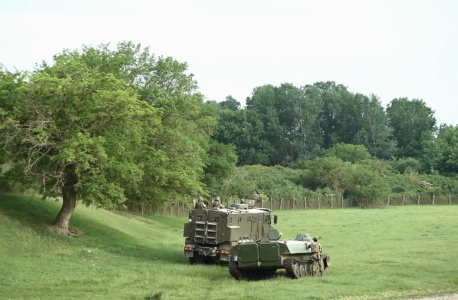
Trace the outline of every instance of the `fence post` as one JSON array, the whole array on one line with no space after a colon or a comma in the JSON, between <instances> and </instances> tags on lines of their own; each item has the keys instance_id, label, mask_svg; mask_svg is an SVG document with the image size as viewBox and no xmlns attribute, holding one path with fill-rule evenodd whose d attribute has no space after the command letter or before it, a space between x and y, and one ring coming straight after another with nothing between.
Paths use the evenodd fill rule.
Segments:
<instances>
[{"instance_id":1,"label":"fence post","mask_svg":"<svg viewBox=\"0 0 458 300\"><path fill-rule=\"evenodd\" d=\"M283 200L281 197L280 201L280 205L279 210L282 210L282 200Z\"/></svg>"},{"instance_id":2,"label":"fence post","mask_svg":"<svg viewBox=\"0 0 458 300\"><path fill-rule=\"evenodd\" d=\"M420 203L420 197L422 196L418 195L417 198L417 205L421 204Z\"/></svg>"},{"instance_id":3,"label":"fence post","mask_svg":"<svg viewBox=\"0 0 458 300\"><path fill-rule=\"evenodd\" d=\"M390 197L388 194L387 200L387 204L385 205L389 206L390 204Z\"/></svg>"},{"instance_id":4,"label":"fence post","mask_svg":"<svg viewBox=\"0 0 458 300\"><path fill-rule=\"evenodd\" d=\"M144 206L142 202L141 207L141 213L143 216L144 212Z\"/></svg>"},{"instance_id":5,"label":"fence post","mask_svg":"<svg viewBox=\"0 0 458 300\"><path fill-rule=\"evenodd\" d=\"M170 209L170 216L174 215L172 213L172 203L169 203Z\"/></svg>"},{"instance_id":6,"label":"fence post","mask_svg":"<svg viewBox=\"0 0 458 300\"><path fill-rule=\"evenodd\" d=\"M295 210L295 199L292 199L292 209Z\"/></svg>"},{"instance_id":7,"label":"fence post","mask_svg":"<svg viewBox=\"0 0 458 300\"><path fill-rule=\"evenodd\" d=\"M451 205L451 195L450 194L448 195L449 205Z\"/></svg>"},{"instance_id":8,"label":"fence post","mask_svg":"<svg viewBox=\"0 0 458 300\"><path fill-rule=\"evenodd\" d=\"M435 196L433 193L432 201L432 205L436 204L435 203Z\"/></svg>"},{"instance_id":9,"label":"fence post","mask_svg":"<svg viewBox=\"0 0 458 300\"><path fill-rule=\"evenodd\" d=\"M341 200L341 208L345 207L344 206L344 201L342 200L344 200L342 195Z\"/></svg>"},{"instance_id":10,"label":"fence post","mask_svg":"<svg viewBox=\"0 0 458 300\"><path fill-rule=\"evenodd\" d=\"M261 199L261 208L264 208L263 203L263 199Z\"/></svg>"},{"instance_id":11,"label":"fence post","mask_svg":"<svg viewBox=\"0 0 458 300\"><path fill-rule=\"evenodd\" d=\"M270 209L272 212L272 198L270 198Z\"/></svg>"},{"instance_id":12,"label":"fence post","mask_svg":"<svg viewBox=\"0 0 458 300\"><path fill-rule=\"evenodd\" d=\"M320 210L320 198L318 196L317 200L318 198L318 207Z\"/></svg>"},{"instance_id":13,"label":"fence post","mask_svg":"<svg viewBox=\"0 0 458 300\"><path fill-rule=\"evenodd\" d=\"M307 209L307 197L304 197L304 209Z\"/></svg>"},{"instance_id":14,"label":"fence post","mask_svg":"<svg viewBox=\"0 0 458 300\"><path fill-rule=\"evenodd\" d=\"M405 202L405 195L403 195L402 198L402 206L404 206Z\"/></svg>"}]
</instances>

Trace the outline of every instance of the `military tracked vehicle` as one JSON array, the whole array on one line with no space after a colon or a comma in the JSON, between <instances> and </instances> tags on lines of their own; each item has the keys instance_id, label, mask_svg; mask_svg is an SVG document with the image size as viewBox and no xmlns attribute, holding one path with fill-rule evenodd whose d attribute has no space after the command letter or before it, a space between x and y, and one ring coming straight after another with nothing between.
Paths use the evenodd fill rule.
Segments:
<instances>
[{"instance_id":1,"label":"military tracked vehicle","mask_svg":"<svg viewBox=\"0 0 458 300\"><path fill-rule=\"evenodd\" d=\"M281 234L275 228L267 233L269 241L262 240L260 241L241 241L231 247L228 266L230 275L237 280L250 279L260 279L274 275L277 269L285 269L287 277L297 279L308 276L314 276L317 272L313 267L313 262L311 259L311 251L308 247L313 241L309 234L298 234L294 240L280 240ZM330 257L326 254L322 254L325 271L330 265Z\"/></svg>"},{"instance_id":2,"label":"military tracked vehicle","mask_svg":"<svg viewBox=\"0 0 458 300\"><path fill-rule=\"evenodd\" d=\"M267 233L273 228L272 223L277 224L277 216L271 216L271 211L266 208L254 208L255 200L248 199L242 204L232 204L230 207L224 208L215 207L202 209L194 209L189 212L189 218L188 223L184 224L183 236L185 237L184 255L188 257L191 264L195 264L227 263L229 259L230 250L232 246L243 242L247 243L262 240L268 241Z\"/></svg>"}]
</instances>

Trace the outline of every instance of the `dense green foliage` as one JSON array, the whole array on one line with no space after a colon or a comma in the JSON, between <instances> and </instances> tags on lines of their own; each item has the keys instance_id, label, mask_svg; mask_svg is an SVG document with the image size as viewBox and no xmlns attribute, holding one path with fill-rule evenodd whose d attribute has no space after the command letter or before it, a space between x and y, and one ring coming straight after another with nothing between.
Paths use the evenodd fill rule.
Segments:
<instances>
[{"instance_id":1,"label":"dense green foliage","mask_svg":"<svg viewBox=\"0 0 458 300\"><path fill-rule=\"evenodd\" d=\"M415 99L410 101L406 98L402 98L400 99L393 99L388 106L386 110L388 118L388 123L394 130L393 135L398 144L397 156L402 157L418 157L422 150L422 141L426 140L430 141L432 138L432 134L435 129L436 124L436 120L434 117L434 113L431 108L427 107L423 101Z\"/></svg>"},{"instance_id":2,"label":"dense green foliage","mask_svg":"<svg viewBox=\"0 0 458 300\"><path fill-rule=\"evenodd\" d=\"M426 170L437 171L441 174L451 176L458 174L458 126L455 127L451 126L444 126L440 128L437 138L434 140L428 140L423 143L423 160Z\"/></svg>"},{"instance_id":3,"label":"dense green foliage","mask_svg":"<svg viewBox=\"0 0 458 300\"><path fill-rule=\"evenodd\" d=\"M38 65L34 73L0 71L0 145L5 151L0 154L4 176L12 186L34 187L45 197L63 196L63 206L56 219L55 225L66 229L76 203L80 199L87 204L95 203L103 207L118 207L128 199L139 204L170 200L189 201L189 197L207 193L205 183L211 183L211 176L217 180L231 173L236 162L233 148L209 139L218 121L214 107L204 103L192 75L186 74L187 66L170 58L156 57L133 43L120 43L115 51L110 50L106 44L96 47L84 47L82 51L65 51L55 56L52 66L45 63Z\"/></svg>"},{"instance_id":4,"label":"dense green foliage","mask_svg":"<svg viewBox=\"0 0 458 300\"><path fill-rule=\"evenodd\" d=\"M446 177L437 173L423 174L418 172L420 163L412 158L402 159L382 160L370 157L366 149L362 146L338 144L336 146L326 151L324 156L295 164L294 168L278 166L272 167L258 165L238 167L234 173L226 179L220 190L220 195L226 198L238 198L245 197L263 199L301 200L305 197L312 199L320 198L325 203L333 201L338 203L342 197L353 200L358 205L362 207L379 207L386 203L388 198L399 198L403 197L414 198L420 196L424 199L431 199L433 195L448 198L449 195L458 196L458 181L456 177Z\"/></svg>"},{"instance_id":5,"label":"dense green foliage","mask_svg":"<svg viewBox=\"0 0 458 300\"><path fill-rule=\"evenodd\" d=\"M170 201L190 204L192 198L198 195L234 198L245 197L270 198L288 200L319 196L324 202L345 197L363 207L378 206L389 197L458 194L458 128L441 124L438 130L433 110L420 99L394 98L385 109L376 95L366 95L348 90L346 86L330 81L304 85L299 87L286 83L276 86L268 84L254 88L244 107L230 95L222 102L206 102L186 64L169 57L155 57L148 49L125 41L112 50L108 45L86 46L80 51L65 50L55 56L52 64L43 63L30 73L0 69L0 147L0 187L3 191L20 190L31 187L46 197L62 196L64 205L56 220L56 225L66 226L77 201L107 207L122 207L127 200L134 205L147 205Z\"/></svg>"},{"instance_id":6,"label":"dense green foliage","mask_svg":"<svg viewBox=\"0 0 458 300\"><path fill-rule=\"evenodd\" d=\"M458 234L457 206L420 206L392 207L381 210L365 210L353 209L274 211L280 217L277 227L286 239L294 238L298 233L308 233L319 236L324 252L331 256L331 267L324 276L293 280L286 277L284 271L278 270L275 278L258 281L234 281L225 267L198 265L190 266L183 252L184 239L181 232L185 218L147 217L110 212L92 207L77 206L72 222L85 233L75 238L51 234L46 228L59 209L59 203L29 197L0 195L0 288L3 299L209 299L366 299L404 299L430 295L458 292L456 269Z\"/></svg>"},{"instance_id":7,"label":"dense green foliage","mask_svg":"<svg viewBox=\"0 0 458 300\"><path fill-rule=\"evenodd\" d=\"M227 183L221 194L242 197L255 197L260 194L278 199L298 199L312 195L328 200L328 195L355 199L360 206L378 206L389 197L421 195L425 196L454 194L458 191L452 187L458 185L458 129L444 124L438 131L433 111L422 100L402 98L392 100L385 110L376 94L368 96L351 92L344 86L333 82L318 82L312 85L296 87L291 84L283 84L278 87L267 85L255 88L244 109L232 96L219 103L211 103L216 107L220 118L214 139L221 143L235 145L238 158L239 169ZM280 173L280 166L290 170ZM276 176L276 184L269 179ZM283 176L288 171L290 176Z\"/></svg>"}]
</instances>

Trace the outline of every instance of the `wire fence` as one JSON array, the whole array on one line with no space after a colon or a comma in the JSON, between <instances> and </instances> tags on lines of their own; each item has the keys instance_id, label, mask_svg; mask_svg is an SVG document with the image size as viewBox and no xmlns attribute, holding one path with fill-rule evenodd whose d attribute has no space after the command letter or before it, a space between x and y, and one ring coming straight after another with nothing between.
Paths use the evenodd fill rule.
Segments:
<instances>
[{"instance_id":1,"label":"wire fence","mask_svg":"<svg viewBox=\"0 0 458 300\"><path fill-rule=\"evenodd\" d=\"M355 198L323 199L318 197L314 198L304 198L300 199L275 199L257 200L256 207L267 208L274 210L295 210L318 209L338 209L358 207L358 203ZM418 195L416 196L402 195L396 196L388 196L382 199L378 199L376 207L385 206L427 205L458 205L458 196L452 195L441 196L431 195L426 196ZM180 217L188 216L188 212L192 207L192 203L167 202L160 204L152 204L136 205L128 202L126 211L147 215L158 215ZM229 207L234 201L223 199L222 204ZM207 207L211 207L211 203L206 202Z\"/></svg>"}]
</instances>

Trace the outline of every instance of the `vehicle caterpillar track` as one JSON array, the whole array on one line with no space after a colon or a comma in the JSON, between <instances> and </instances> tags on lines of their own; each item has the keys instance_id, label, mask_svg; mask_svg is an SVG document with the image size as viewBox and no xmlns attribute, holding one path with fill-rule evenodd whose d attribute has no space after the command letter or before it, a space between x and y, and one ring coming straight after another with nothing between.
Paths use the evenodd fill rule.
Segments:
<instances>
[{"instance_id":1,"label":"vehicle caterpillar track","mask_svg":"<svg viewBox=\"0 0 458 300\"><path fill-rule=\"evenodd\" d=\"M313 276L317 274L317 270L314 270L314 263L311 258L312 254L309 246L312 242L312 238L307 234L298 234L296 239L280 241L279 239L281 235L276 228L268 232L269 241L260 241L240 242L232 247L230 253L230 260L228 266L230 275L237 280L242 280L261 279L275 275L277 269L285 269L287 276L293 279L297 279L309 276ZM330 265L330 257L326 254L322 254L324 269L327 270Z\"/></svg>"}]
</instances>

